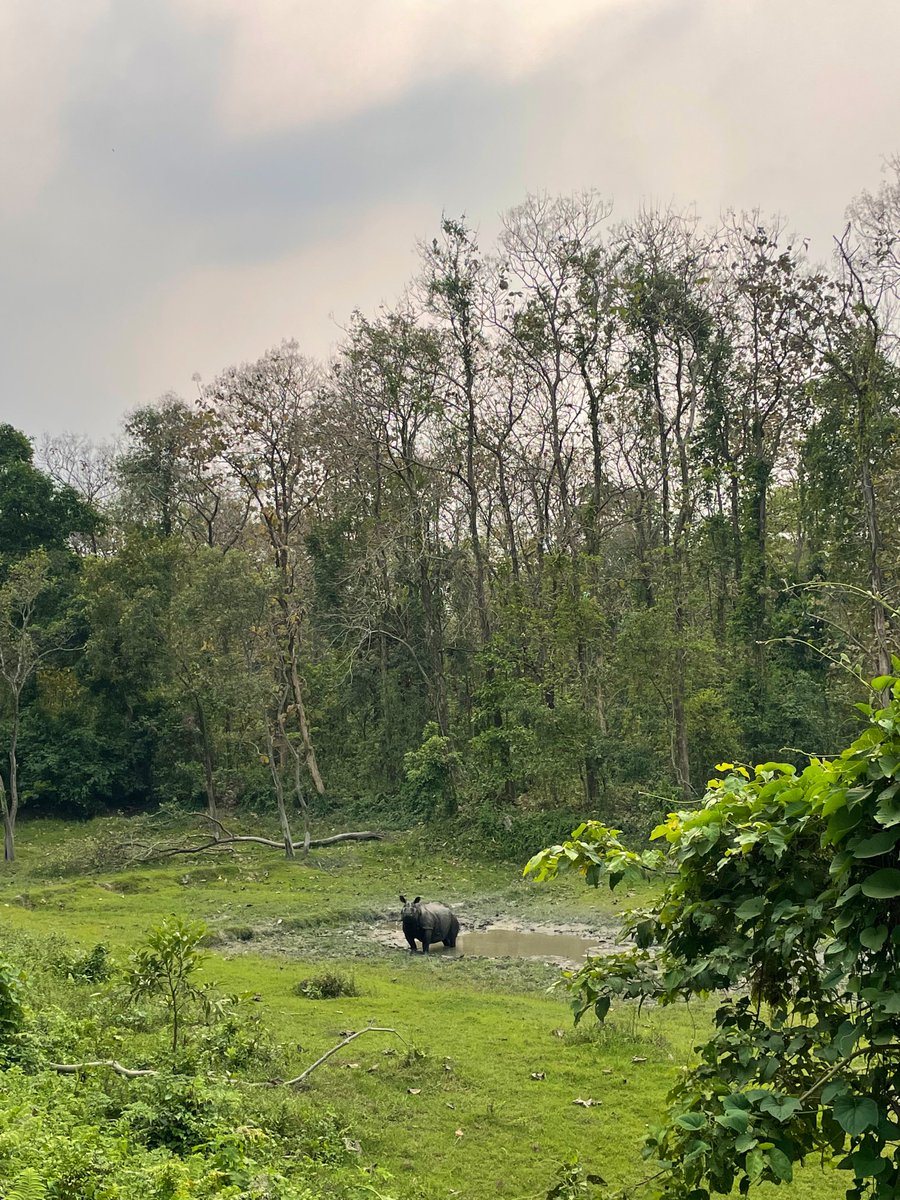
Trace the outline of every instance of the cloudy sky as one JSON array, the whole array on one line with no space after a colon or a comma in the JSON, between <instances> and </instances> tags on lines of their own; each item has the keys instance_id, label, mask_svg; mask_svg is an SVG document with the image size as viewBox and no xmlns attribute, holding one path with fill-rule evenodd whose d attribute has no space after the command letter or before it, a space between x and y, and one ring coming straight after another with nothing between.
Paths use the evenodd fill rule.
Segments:
<instances>
[{"instance_id":1,"label":"cloudy sky","mask_svg":"<svg viewBox=\"0 0 900 1200\"><path fill-rule=\"evenodd\" d=\"M489 241L500 212L533 191L601 190L624 217L642 200L695 204L711 220L727 205L782 212L823 256L853 194L878 184L883 159L900 149L900 4L895 0L319 0L0 0L0 416L33 434L66 430L112 435L123 413L172 389L190 395L195 371L206 378L291 336L310 354L327 355L352 309L392 302L415 267L414 242L435 232L442 211L467 215Z\"/></svg>"}]
</instances>

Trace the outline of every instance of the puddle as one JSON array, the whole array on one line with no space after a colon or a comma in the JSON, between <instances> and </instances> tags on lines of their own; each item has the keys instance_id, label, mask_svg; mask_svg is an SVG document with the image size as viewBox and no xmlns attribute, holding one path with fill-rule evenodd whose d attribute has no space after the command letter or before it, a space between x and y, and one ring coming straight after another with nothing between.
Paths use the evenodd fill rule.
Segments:
<instances>
[{"instance_id":1,"label":"puddle","mask_svg":"<svg viewBox=\"0 0 900 1200\"><path fill-rule=\"evenodd\" d=\"M611 932L605 935L554 929L522 929L499 925L461 932L456 947L450 950L439 943L430 947L429 953L454 957L466 956L496 958L521 958L541 960L562 965L575 965L580 963L590 954L613 952L618 947L615 935ZM377 940L407 950L400 931L382 929L375 933Z\"/></svg>"},{"instance_id":2,"label":"puddle","mask_svg":"<svg viewBox=\"0 0 900 1200\"><path fill-rule=\"evenodd\" d=\"M455 953L487 957L513 957L542 959L552 961L579 962L592 952L596 953L602 950L602 938L553 931L513 930L502 928L488 928L483 930L460 934Z\"/></svg>"}]
</instances>

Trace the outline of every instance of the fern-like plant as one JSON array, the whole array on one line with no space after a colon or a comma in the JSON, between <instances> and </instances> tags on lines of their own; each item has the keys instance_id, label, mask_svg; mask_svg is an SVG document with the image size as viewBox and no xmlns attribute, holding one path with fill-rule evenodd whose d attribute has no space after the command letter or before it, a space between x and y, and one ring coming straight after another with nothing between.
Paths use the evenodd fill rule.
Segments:
<instances>
[{"instance_id":1,"label":"fern-like plant","mask_svg":"<svg viewBox=\"0 0 900 1200\"><path fill-rule=\"evenodd\" d=\"M11 1184L7 1186L3 1193L4 1200L45 1200L47 1193L47 1187L39 1174L34 1168L28 1167L18 1173Z\"/></svg>"}]
</instances>

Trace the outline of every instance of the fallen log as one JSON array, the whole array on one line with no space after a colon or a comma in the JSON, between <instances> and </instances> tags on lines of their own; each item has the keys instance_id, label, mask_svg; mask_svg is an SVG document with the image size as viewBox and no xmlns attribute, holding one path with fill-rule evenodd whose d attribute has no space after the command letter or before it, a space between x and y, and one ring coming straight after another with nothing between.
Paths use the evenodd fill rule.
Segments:
<instances>
[{"instance_id":1,"label":"fallen log","mask_svg":"<svg viewBox=\"0 0 900 1200\"><path fill-rule=\"evenodd\" d=\"M60 1074L76 1074L86 1069L104 1067L125 1078L131 1079L141 1077L154 1076L159 1073L153 1069L135 1069L126 1067L115 1060L92 1060L70 1064L47 1063L48 1068Z\"/></svg>"},{"instance_id":2,"label":"fallen log","mask_svg":"<svg viewBox=\"0 0 900 1200\"><path fill-rule=\"evenodd\" d=\"M246 1081L248 1086L273 1086L300 1087L314 1070L325 1062L333 1055L358 1037L368 1033L385 1032L398 1037L408 1047L406 1040L395 1028L368 1026L363 1029L349 1034L322 1055L297 1076L287 1080L275 1079L260 1082ZM90 1060L77 1063L47 1063L47 1068L61 1074L77 1074L85 1070L95 1068L106 1068L127 1079L142 1077L155 1076L159 1073L156 1069L137 1069L125 1067L116 1060ZM220 1081L234 1084L244 1082L230 1076Z\"/></svg>"},{"instance_id":3,"label":"fallen log","mask_svg":"<svg viewBox=\"0 0 900 1200\"><path fill-rule=\"evenodd\" d=\"M198 845L155 846L143 847L144 852L134 861L145 861L182 855L198 854L211 850L226 849L240 843L252 843L284 851L286 842L257 835L242 835L231 833L219 819L204 813L196 815L216 826L216 833ZM291 846L296 850L314 849L349 841L358 842L384 839L384 834L377 831L352 831L321 838L312 838L308 841L294 841Z\"/></svg>"},{"instance_id":4,"label":"fallen log","mask_svg":"<svg viewBox=\"0 0 900 1200\"><path fill-rule=\"evenodd\" d=\"M363 1034L375 1032L385 1032L393 1034L407 1045L406 1041L394 1028L369 1026L361 1030L350 1034L315 1061L298 1076L288 1080L284 1081L284 1086L295 1087L301 1086L312 1072L338 1051Z\"/></svg>"}]
</instances>

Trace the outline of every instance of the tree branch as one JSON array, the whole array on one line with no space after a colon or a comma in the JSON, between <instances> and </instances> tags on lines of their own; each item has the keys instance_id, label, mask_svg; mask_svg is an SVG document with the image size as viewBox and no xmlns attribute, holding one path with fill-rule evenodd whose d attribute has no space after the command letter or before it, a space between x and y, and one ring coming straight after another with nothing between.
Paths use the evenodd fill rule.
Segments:
<instances>
[{"instance_id":1,"label":"tree branch","mask_svg":"<svg viewBox=\"0 0 900 1200\"><path fill-rule=\"evenodd\" d=\"M122 1077L130 1079L139 1077L154 1076L159 1073L154 1069L137 1069L127 1068L115 1060L92 1060L70 1064L50 1063L46 1064L48 1068L60 1074L76 1074L88 1068L106 1067Z\"/></svg>"},{"instance_id":2,"label":"tree branch","mask_svg":"<svg viewBox=\"0 0 900 1200\"><path fill-rule=\"evenodd\" d=\"M315 1061L298 1076L284 1082L284 1086L298 1087L303 1084L312 1071L329 1059L335 1053L363 1034L375 1032L387 1032L395 1035L408 1046L406 1041L394 1028L369 1026L364 1029L350 1034Z\"/></svg>"},{"instance_id":3,"label":"tree branch","mask_svg":"<svg viewBox=\"0 0 900 1200\"><path fill-rule=\"evenodd\" d=\"M389 1027L368 1026L363 1029L350 1034L315 1061L299 1075L287 1080L273 1079L261 1084L251 1084L251 1086L275 1086L300 1087L312 1072L338 1051L360 1036L368 1033L384 1032L396 1035L408 1048L409 1044L397 1030ZM107 1068L124 1078L152 1077L160 1073L155 1069L135 1069L126 1067L115 1060L89 1060L77 1063L46 1063L47 1068L61 1074L77 1074L82 1071L93 1068ZM236 1083L241 1081L230 1079L227 1081Z\"/></svg>"},{"instance_id":4,"label":"tree branch","mask_svg":"<svg viewBox=\"0 0 900 1200\"><path fill-rule=\"evenodd\" d=\"M857 1057L882 1053L895 1053L900 1052L900 1043L881 1046L869 1046L859 1049L836 1063L798 1098L801 1103L805 1101L843 1068Z\"/></svg>"},{"instance_id":5,"label":"tree branch","mask_svg":"<svg viewBox=\"0 0 900 1200\"><path fill-rule=\"evenodd\" d=\"M150 846L136 861L147 861L157 858L196 854L211 850L226 848L238 843L253 843L284 851L285 841L250 835L238 835L233 833L218 819L207 813L196 813L195 815L215 826L218 834L197 845L161 846ZM360 841L383 840L385 834L375 831L353 831L320 838L309 839L308 848L318 848L348 841ZM304 841L292 842L293 849L304 849L307 845Z\"/></svg>"}]
</instances>

